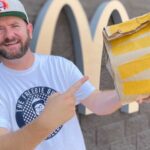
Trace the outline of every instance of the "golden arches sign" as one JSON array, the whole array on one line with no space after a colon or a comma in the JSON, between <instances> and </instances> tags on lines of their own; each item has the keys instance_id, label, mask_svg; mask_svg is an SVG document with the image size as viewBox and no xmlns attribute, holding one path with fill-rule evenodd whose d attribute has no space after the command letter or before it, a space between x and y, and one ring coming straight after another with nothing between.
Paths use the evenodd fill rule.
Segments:
<instances>
[{"instance_id":1,"label":"golden arches sign","mask_svg":"<svg viewBox=\"0 0 150 150\"><path fill-rule=\"evenodd\" d=\"M90 76L91 82L97 87L95 88L99 88L100 70L102 56L103 46L103 39L102 32L103 28L107 25L110 18L114 10L117 10L123 21L128 20L128 16L122 4L118 1L112 1L105 3L98 8L91 22L91 28L89 25L85 12L80 3L79 0L48 0L38 17L37 21L35 25L34 35L33 37L34 49L36 49L36 52L44 53L46 54L50 54L52 49L52 44L55 30L57 21L62 8L66 8L66 13L72 25L72 30L73 28L75 33L76 31L78 36L76 37L74 42L75 44L79 43L78 46L78 51L76 48L75 53L79 53L83 54L78 57L78 59L77 64L81 70L83 70L84 74L86 74ZM92 63L90 62L94 62L94 68ZM83 67L82 69L81 64L81 62ZM94 75L93 77L93 73L94 71Z\"/></svg>"},{"instance_id":2,"label":"golden arches sign","mask_svg":"<svg viewBox=\"0 0 150 150\"><path fill-rule=\"evenodd\" d=\"M95 87L99 89L100 78L101 74L101 65L103 46L103 39L102 32L103 28L107 25L110 18L112 16L115 23L128 20L129 18L127 13L123 5L118 0L114 0L107 2L102 3L97 9L93 18L90 24L90 26L87 17L83 8L79 0L48 0L43 7L38 17L35 25L35 29L33 35L33 39L31 45L32 49L39 53L50 54L52 50L52 45L57 21L63 7L64 8L69 21L71 25L72 32L74 41L75 53L76 64L83 73L89 76L91 81ZM94 66L92 65L94 61Z\"/></svg>"}]
</instances>

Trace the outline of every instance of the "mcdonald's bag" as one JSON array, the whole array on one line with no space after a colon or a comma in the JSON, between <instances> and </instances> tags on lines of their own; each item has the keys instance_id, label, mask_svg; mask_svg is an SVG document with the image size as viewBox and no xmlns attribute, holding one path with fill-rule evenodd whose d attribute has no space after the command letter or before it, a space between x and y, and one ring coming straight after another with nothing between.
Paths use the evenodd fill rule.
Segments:
<instances>
[{"instance_id":1,"label":"mcdonald's bag","mask_svg":"<svg viewBox=\"0 0 150 150\"><path fill-rule=\"evenodd\" d=\"M124 104L126 104L135 101L140 97L148 97L150 94L150 13L149 13L142 16L137 17L125 22L107 27L103 29L104 40L106 48L109 58L107 66L114 80L116 88L123 103Z\"/></svg>"}]
</instances>

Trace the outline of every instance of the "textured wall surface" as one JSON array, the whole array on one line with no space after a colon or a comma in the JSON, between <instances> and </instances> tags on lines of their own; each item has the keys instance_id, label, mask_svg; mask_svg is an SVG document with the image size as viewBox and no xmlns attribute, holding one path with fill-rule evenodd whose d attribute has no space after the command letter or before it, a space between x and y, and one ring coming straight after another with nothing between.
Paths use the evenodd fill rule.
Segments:
<instances>
[{"instance_id":1,"label":"textured wall surface","mask_svg":"<svg viewBox=\"0 0 150 150\"><path fill-rule=\"evenodd\" d=\"M79 118L85 139L87 150L150 150L150 104L142 104L140 107L140 111L136 113L132 114L124 114L118 111L111 115L105 116L97 116L93 114L88 116L80 115L79 114ZM74 61L74 55L71 36L68 21L65 14L63 9L58 21L54 39L53 48L53 54L63 56L73 61ZM145 13L150 11L150 0L121 0L126 8L130 18L141 15ZM29 15L30 21L34 24L37 16L41 8L46 0L22 0L26 8ZM80 0L80 1L84 8L86 13L89 20L90 21L98 5L99 5L106 0ZM105 59L103 59L101 85L103 89L109 89L113 88L113 82L108 74L107 70L105 68Z\"/></svg>"}]
</instances>

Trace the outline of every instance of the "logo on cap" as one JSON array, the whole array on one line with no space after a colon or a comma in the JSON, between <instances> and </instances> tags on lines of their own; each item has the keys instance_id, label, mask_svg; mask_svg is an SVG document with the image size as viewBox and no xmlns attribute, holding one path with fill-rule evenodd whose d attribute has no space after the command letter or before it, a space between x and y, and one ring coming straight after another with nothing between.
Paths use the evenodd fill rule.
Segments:
<instances>
[{"instance_id":1,"label":"logo on cap","mask_svg":"<svg viewBox=\"0 0 150 150\"><path fill-rule=\"evenodd\" d=\"M8 3L4 0L0 0L0 12L3 11L8 8Z\"/></svg>"}]
</instances>

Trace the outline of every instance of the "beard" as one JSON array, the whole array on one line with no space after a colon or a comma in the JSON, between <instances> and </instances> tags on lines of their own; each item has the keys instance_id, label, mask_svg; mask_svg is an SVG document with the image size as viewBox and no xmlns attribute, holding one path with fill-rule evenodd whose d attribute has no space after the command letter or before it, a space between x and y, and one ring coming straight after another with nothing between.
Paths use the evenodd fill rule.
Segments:
<instances>
[{"instance_id":1,"label":"beard","mask_svg":"<svg viewBox=\"0 0 150 150\"><path fill-rule=\"evenodd\" d=\"M31 39L29 36L29 34L27 31L27 37L24 43L20 40L19 39L20 46L19 50L17 52L13 53L10 52L3 48L4 49L0 48L0 56L6 59L12 60L13 59L18 59L24 56L26 53L28 51ZM3 43L3 44L15 41L17 39L11 39L11 40L7 38L6 38Z\"/></svg>"}]
</instances>

